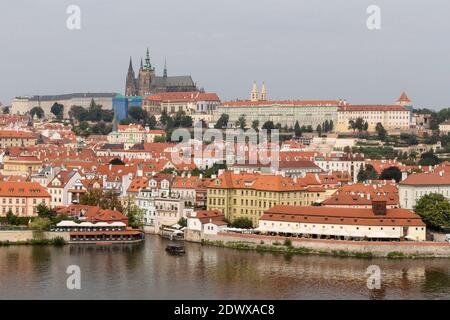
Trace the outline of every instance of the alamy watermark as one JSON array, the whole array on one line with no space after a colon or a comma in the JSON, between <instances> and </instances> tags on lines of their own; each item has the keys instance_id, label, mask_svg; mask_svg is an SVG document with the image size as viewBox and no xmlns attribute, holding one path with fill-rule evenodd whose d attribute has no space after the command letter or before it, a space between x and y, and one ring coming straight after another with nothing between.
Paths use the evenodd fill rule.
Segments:
<instances>
[{"instance_id":1,"label":"alamy watermark","mask_svg":"<svg viewBox=\"0 0 450 320\"><path fill-rule=\"evenodd\" d=\"M69 15L66 21L66 25L67 29L72 30L80 30L81 28L81 8L77 5L71 5L67 7L66 12Z\"/></svg>"},{"instance_id":2,"label":"alamy watermark","mask_svg":"<svg viewBox=\"0 0 450 320\"><path fill-rule=\"evenodd\" d=\"M185 128L179 128L173 131L171 138L171 142L177 142L175 150L171 153L172 157L171 161L176 165L188 164L192 164L193 160L197 164L202 161L208 161L211 163L233 165L231 164L252 165L257 165L269 167L274 171L277 171L279 167L279 133L277 129L268 130L262 129L257 131L253 129L227 129L223 130L217 129L204 129L197 123L194 127L192 138L191 131Z\"/></svg>"},{"instance_id":3,"label":"alamy watermark","mask_svg":"<svg viewBox=\"0 0 450 320\"><path fill-rule=\"evenodd\" d=\"M366 284L368 289L373 290L377 290L381 289L381 270L379 266L375 265L371 265L367 268L366 272L369 276L367 279Z\"/></svg>"},{"instance_id":4,"label":"alamy watermark","mask_svg":"<svg viewBox=\"0 0 450 320\"><path fill-rule=\"evenodd\" d=\"M72 290L80 290L81 288L81 270L79 266L75 265L71 265L67 267L66 272L69 276L67 279L66 283L67 289Z\"/></svg>"},{"instance_id":5,"label":"alamy watermark","mask_svg":"<svg viewBox=\"0 0 450 320\"><path fill-rule=\"evenodd\" d=\"M371 5L367 7L366 12L369 15L366 21L366 25L369 30L380 30L381 28L381 9L379 6L375 5Z\"/></svg>"}]
</instances>

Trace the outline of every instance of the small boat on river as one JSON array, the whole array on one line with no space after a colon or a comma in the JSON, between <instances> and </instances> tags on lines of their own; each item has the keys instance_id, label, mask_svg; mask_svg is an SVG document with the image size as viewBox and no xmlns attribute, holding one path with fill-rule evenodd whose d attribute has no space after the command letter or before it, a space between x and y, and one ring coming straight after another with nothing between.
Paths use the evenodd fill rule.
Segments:
<instances>
[{"instance_id":1,"label":"small boat on river","mask_svg":"<svg viewBox=\"0 0 450 320\"><path fill-rule=\"evenodd\" d=\"M175 255L180 255L185 254L185 249L183 245L177 244L171 244L167 245L165 250L169 253Z\"/></svg>"}]
</instances>

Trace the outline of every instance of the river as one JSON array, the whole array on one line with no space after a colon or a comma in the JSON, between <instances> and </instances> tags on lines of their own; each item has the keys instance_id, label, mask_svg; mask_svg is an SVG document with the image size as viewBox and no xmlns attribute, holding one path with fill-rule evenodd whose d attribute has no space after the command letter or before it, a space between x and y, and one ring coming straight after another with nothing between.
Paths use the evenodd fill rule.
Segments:
<instances>
[{"instance_id":1,"label":"river","mask_svg":"<svg viewBox=\"0 0 450 320\"><path fill-rule=\"evenodd\" d=\"M148 236L142 244L101 246L91 245L73 245L61 247L45 246L18 246L0 247L0 299L450 299L450 259L425 259L405 260L341 258L317 256L287 256L280 254L245 251L186 243L186 256L171 256L164 251L168 241L157 236ZM367 268L373 264L381 269L381 288L377 290L368 290L366 283L368 277ZM66 272L69 265L79 266L81 271L80 290L69 290L66 283L69 276Z\"/></svg>"}]
</instances>

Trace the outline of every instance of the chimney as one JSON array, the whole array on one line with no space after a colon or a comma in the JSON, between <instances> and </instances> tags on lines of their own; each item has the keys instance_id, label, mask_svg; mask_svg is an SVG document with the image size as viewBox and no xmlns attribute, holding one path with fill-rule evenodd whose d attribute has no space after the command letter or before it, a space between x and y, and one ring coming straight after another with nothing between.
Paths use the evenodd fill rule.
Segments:
<instances>
[{"instance_id":1,"label":"chimney","mask_svg":"<svg viewBox=\"0 0 450 320\"><path fill-rule=\"evenodd\" d=\"M387 212L387 204L385 200L372 200L372 210L375 216L385 216Z\"/></svg>"}]
</instances>

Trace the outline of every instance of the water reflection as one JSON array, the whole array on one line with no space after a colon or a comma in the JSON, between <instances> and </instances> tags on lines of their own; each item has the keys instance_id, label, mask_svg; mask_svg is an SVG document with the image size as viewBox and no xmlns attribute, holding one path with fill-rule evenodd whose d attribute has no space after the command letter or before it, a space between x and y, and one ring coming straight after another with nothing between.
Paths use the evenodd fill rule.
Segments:
<instances>
[{"instance_id":1,"label":"water reflection","mask_svg":"<svg viewBox=\"0 0 450 320\"><path fill-rule=\"evenodd\" d=\"M20 246L0 247L0 297L4 299L18 298L27 299L43 298L58 299L263 299L424 299L450 299L450 260L444 259L389 260L385 259L362 259L309 256L288 256L277 254L234 250L186 243L186 256L171 256L164 251L167 241L151 235L143 244L106 246L84 245L57 247L35 246ZM82 290L68 290L66 286L67 275L66 270L69 265L79 265L82 272ZM378 265L381 270L381 290L369 290L366 285L367 277L366 270L369 265Z\"/></svg>"}]
</instances>

